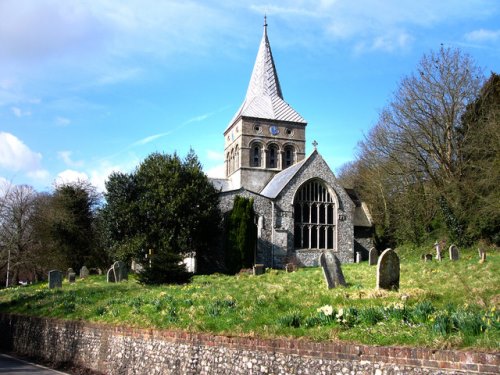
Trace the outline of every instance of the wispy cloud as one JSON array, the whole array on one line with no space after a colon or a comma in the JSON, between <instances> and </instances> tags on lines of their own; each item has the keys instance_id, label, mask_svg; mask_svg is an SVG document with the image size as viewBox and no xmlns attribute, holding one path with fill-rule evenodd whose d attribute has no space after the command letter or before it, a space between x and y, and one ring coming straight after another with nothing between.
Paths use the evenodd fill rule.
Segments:
<instances>
[{"instance_id":1,"label":"wispy cloud","mask_svg":"<svg viewBox=\"0 0 500 375\"><path fill-rule=\"evenodd\" d=\"M222 152L210 150L207 150L207 159L213 161L223 161L224 159L224 153Z\"/></svg>"},{"instance_id":2,"label":"wispy cloud","mask_svg":"<svg viewBox=\"0 0 500 375\"><path fill-rule=\"evenodd\" d=\"M70 124L71 122L71 120L65 117L59 116L55 118L55 123L60 126L66 126Z\"/></svg>"},{"instance_id":3,"label":"wispy cloud","mask_svg":"<svg viewBox=\"0 0 500 375\"><path fill-rule=\"evenodd\" d=\"M500 28L499 30L495 30L479 29L480 30L475 30L466 34L465 35L465 40L469 42L493 42L499 40L500 40Z\"/></svg>"},{"instance_id":4,"label":"wispy cloud","mask_svg":"<svg viewBox=\"0 0 500 375\"><path fill-rule=\"evenodd\" d=\"M58 152L58 158L62 160L67 166L72 167L80 167L84 165L84 162L81 160L75 161L71 159L72 152L70 151L62 151Z\"/></svg>"},{"instance_id":5,"label":"wispy cloud","mask_svg":"<svg viewBox=\"0 0 500 375\"><path fill-rule=\"evenodd\" d=\"M31 115L31 111L25 110L27 111L23 111L21 108L17 107L11 107L11 109L14 115L19 118L22 117L30 116Z\"/></svg>"},{"instance_id":6,"label":"wispy cloud","mask_svg":"<svg viewBox=\"0 0 500 375\"><path fill-rule=\"evenodd\" d=\"M167 136L173 132L170 131L168 132L166 132L153 135L143 138L137 141L132 144L132 147L145 145L154 141L160 138Z\"/></svg>"}]
</instances>

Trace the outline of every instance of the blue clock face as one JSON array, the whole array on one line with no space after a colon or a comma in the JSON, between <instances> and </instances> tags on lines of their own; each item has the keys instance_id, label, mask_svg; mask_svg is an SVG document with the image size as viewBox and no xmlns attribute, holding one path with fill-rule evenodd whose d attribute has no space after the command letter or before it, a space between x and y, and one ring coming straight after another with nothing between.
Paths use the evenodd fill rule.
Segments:
<instances>
[{"instance_id":1,"label":"blue clock face","mask_svg":"<svg viewBox=\"0 0 500 375\"><path fill-rule=\"evenodd\" d=\"M270 127L270 131L273 136L274 134L274 136L279 134L279 130L278 127L277 127L273 125L271 126Z\"/></svg>"}]
</instances>

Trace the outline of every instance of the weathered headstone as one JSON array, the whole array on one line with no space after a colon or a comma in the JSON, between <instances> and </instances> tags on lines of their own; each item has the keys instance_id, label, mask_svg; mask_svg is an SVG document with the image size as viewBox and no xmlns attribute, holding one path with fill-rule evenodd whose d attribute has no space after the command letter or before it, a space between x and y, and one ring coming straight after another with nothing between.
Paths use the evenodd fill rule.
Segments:
<instances>
[{"instance_id":1,"label":"weathered headstone","mask_svg":"<svg viewBox=\"0 0 500 375\"><path fill-rule=\"evenodd\" d=\"M264 264L255 264L253 267L253 274L256 275L261 275L265 273L265 268Z\"/></svg>"},{"instance_id":2,"label":"weathered headstone","mask_svg":"<svg viewBox=\"0 0 500 375\"><path fill-rule=\"evenodd\" d=\"M89 276L89 270L86 266L82 266L82 268L80 270L80 274L79 274L81 279L83 279Z\"/></svg>"},{"instance_id":3,"label":"weathered headstone","mask_svg":"<svg viewBox=\"0 0 500 375\"><path fill-rule=\"evenodd\" d=\"M459 252L458 248L454 245L452 244L449 248L449 254L450 260L454 261L459 260Z\"/></svg>"},{"instance_id":4,"label":"weathered headstone","mask_svg":"<svg viewBox=\"0 0 500 375\"><path fill-rule=\"evenodd\" d=\"M61 288L62 286L63 273L61 271L57 270L51 270L48 275L49 287L50 289L57 288Z\"/></svg>"},{"instance_id":5,"label":"weathered headstone","mask_svg":"<svg viewBox=\"0 0 500 375\"><path fill-rule=\"evenodd\" d=\"M431 254L425 254L424 259L427 263L427 261L432 261L433 257L433 255Z\"/></svg>"},{"instance_id":6,"label":"weathered headstone","mask_svg":"<svg viewBox=\"0 0 500 375\"><path fill-rule=\"evenodd\" d=\"M478 250L480 259L479 263L484 263L486 260L486 251L484 249L480 248Z\"/></svg>"},{"instance_id":7,"label":"weathered headstone","mask_svg":"<svg viewBox=\"0 0 500 375\"><path fill-rule=\"evenodd\" d=\"M345 286L346 284L344 276L341 268L341 264L339 260L332 251L327 251L322 253L319 257L319 263L322 267L323 273L328 289L334 288L338 286Z\"/></svg>"},{"instance_id":8,"label":"weathered headstone","mask_svg":"<svg viewBox=\"0 0 500 375\"><path fill-rule=\"evenodd\" d=\"M361 254L360 252L356 252L356 263L361 263Z\"/></svg>"},{"instance_id":9,"label":"weathered headstone","mask_svg":"<svg viewBox=\"0 0 500 375\"><path fill-rule=\"evenodd\" d=\"M70 283L74 283L76 280L76 273L72 272L68 273L68 280Z\"/></svg>"},{"instance_id":10,"label":"weathered headstone","mask_svg":"<svg viewBox=\"0 0 500 375\"><path fill-rule=\"evenodd\" d=\"M294 272L296 269L296 267L294 263L288 263L285 265L285 269L287 273Z\"/></svg>"},{"instance_id":11,"label":"weathered headstone","mask_svg":"<svg viewBox=\"0 0 500 375\"><path fill-rule=\"evenodd\" d=\"M112 268L115 275L115 281L118 283L124 280L128 280L128 274L127 265L120 260L118 261L113 263L113 264Z\"/></svg>"},{"instance_id":12,"label":"weathered headstone","mask_svg":"<svg viewBox=\"0 0 500 375\"><path fill-rule=\"evenodd\" d=\"M116 282L115 275L113 267L111 267L107 272L107 281L108 283L112 283Z\"/></svg>"},{"instance_id":13,"label":"weathered headstone","mask_svg":"<svg viewBox=\"0 0 500 375\"><path fill-rule=\"evenodd\" d=\"M381 255L378 260L377 269L377 276L376 280L377 284L376 288L379 289L395 290L399 290L400 274L400 263L398 255L391 249L386 249Z\"/></svg>"},{"instance_id":14,"label":"weathered headstone","mask_svg":"<svg viewBox=\"0 0 500 375\"><path fill-rule=\"evenodd\" d=\"M72 268L68 268L66 276L66 277L69 281L69 277L70 273L74 273L74 270Z\"/></svg>"},{"instance_id":15,"label":"weathered headstone","mask_svg":"<svg viewBox=\"0 0 500 375\"><path fill-rule=\"evenodd\" d=\"M378 250L377 252L376 248L372 247L369 251L369 265L376 265L378 260Z\"/></svg>"},{"instance_id":16,"label":"weathered headstone","mask_svg":"<svg viewBox=\"0 0 500 375\"><path fill-rule=\"evenodd\" d=\"M440 261L442 260L441 247L440 243L438 242L437 241L434 245L436 250L436 260Z\"/></svg>"}]
</instances>

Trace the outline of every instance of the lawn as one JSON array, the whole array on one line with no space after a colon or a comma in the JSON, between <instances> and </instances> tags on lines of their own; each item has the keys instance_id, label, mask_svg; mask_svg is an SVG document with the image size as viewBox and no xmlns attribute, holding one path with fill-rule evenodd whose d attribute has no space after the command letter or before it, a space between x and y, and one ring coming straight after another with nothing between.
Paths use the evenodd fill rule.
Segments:
<instances>
[{"instance_id":1,"label":"lawn","mask_svg":"<svg viewBox=\"0 0 500 375\"><path fill-rule=\"evenodd\" d=\"M500 293L500 255L497 250L490 249L486 262L480 265L476 249L462 250L460 261L420 262L421 251L404 248L398 250L401 260L401 279L399 292L375 291L376 267L365 263L343 265L344 276L348 284L345 288L327 290L320 268L301 269L292 273L269 269L262 277L243 274L234 276L216 275L194 277L191 283L183 285L142 286L132 278L119 284L107 284L104 276L93 276L69 285L65 280L62 289L49 290L46 283L0 290L0 311L138 327L183 330L194 332L212 332L217 334L267 337L301 337L313 340L340 340L367 344L421 346L436 348L469 348L498 351L500 346Z\"/></svg>"}]
</instances>

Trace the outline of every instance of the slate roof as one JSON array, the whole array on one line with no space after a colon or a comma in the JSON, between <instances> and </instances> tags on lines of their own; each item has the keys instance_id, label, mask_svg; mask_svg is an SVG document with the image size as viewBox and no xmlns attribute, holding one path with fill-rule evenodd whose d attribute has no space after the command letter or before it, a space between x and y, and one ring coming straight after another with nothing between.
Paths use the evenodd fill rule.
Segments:
<instances>
[{"instance_id":1,"label":"slate roof","mask_svg":"<svg viewBox=\"0 0 500 375\"><path fill-rule=\"evenodd\" d=\"M264 31L245 98L241 106L231 121L229 127L240 117L247 117L303 123L307 123L289 104L284 101L267 34L267 25L265 22L264 27Z\"/></svg>"},{"instance_id":2,"label":"slate roof","mask_svg":"<svg viewBox=\"0 0 500 375\"><path fill-rule=\"evenodd\" d=\"M307 160L313 156L317 151L315 150L310 156L280 172L274 176L268 184L264 188L259 194L272 199L276 198L283 189L296 174L301 168Z\"/></svg>"}]
</instances>

